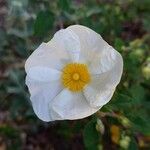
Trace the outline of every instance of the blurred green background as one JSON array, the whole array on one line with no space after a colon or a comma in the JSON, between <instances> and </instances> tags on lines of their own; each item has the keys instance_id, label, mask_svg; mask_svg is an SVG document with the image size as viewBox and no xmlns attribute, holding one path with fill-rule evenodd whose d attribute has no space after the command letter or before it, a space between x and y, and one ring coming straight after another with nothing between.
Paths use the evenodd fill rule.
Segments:
<instances>
[{"instance_id":1,"label":"blurred green background","mask_svg":"<svg viewBox=\"0 0 150 150\"><path fill-rule=\"evenodd\" d=\"M0 150L88 150L149 150L150 148L150 33L150 0L0 0ZM39 45L42 41L46 42L50 40L55 32L61 28L64 28L73 24L81 24L89 27L102 35L104 39L122 54L124 61L124 72L120 83L110 103L104 106L99 112L92 116L85 119L73 121L59 121L48 123L40 121L35 115L30 104L29 95L25 82L24 62L28 57Z\"/></svg>"}]
</instances>

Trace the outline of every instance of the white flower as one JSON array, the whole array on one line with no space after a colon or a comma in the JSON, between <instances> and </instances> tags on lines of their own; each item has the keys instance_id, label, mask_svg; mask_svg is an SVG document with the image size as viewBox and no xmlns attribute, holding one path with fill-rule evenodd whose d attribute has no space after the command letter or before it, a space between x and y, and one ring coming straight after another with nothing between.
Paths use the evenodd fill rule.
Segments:
<instances>
[{"instance_id":1,"label":"white flower","mask_svg":"<svg viewBox=\"0 0 150 150\"><path fill-rule=\"evenodd\" d=\"M31 55L27 60L25 65L25 69L27 74L26 79L26 83L29 89L31 96L30 98L33 106L34 111L41 120L48 121L69 119L70 120L83 118L89 116L97 111L110 100L121 77L123 68L123 61L121 55L112 47L108 43L103 40L101 36L92 30L86 27L79 25L74 25L62 30L57 32L51 40L47 43L42 43Z\"/></svg>"}]
</instances>

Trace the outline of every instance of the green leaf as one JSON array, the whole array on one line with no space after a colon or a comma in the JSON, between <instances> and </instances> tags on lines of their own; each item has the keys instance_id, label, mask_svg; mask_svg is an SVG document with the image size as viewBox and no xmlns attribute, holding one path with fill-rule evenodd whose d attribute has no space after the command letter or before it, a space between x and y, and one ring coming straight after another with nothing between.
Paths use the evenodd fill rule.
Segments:
<instances>
[{"instance_id":1,"label":"green leaf","mask_svg":"<svg viewBox=\"0 0 150 150\"><path fill-rule=\"evenodd\" d=\"M58 3L58 5L62 10L67 11L69 10L69 0L59 0Z\"/></svg>"},{"instance_id":2,"label":"green leaf","mask_svg":"<svg viewBox=\"0 0 150 150\"><path fill-rule=\"evenodd\" d=\"M95 119L93 120L92 120L86 124L86 125L83 132L84 143L87 150L96 150L98 149L99 139L99 134L96 129L96 119Z\"/></svg>"},{"instance_id":3,"label":"green leaf","mask_svg":"<svg viewBox=\"0 0 150 150\"><path fill-rule=\"evenodd\" d=\"M88 10L87 9L86 16L87 17L89 17L93 15L101 13L102 11L99 7L95 6L97 7L92 8Z\"/></svg>"},{"instance_id":4,"label":"green leaf","mask_svg":"<svg viewBox=\"0 0 150 150\"><path fill-rule=\"evenodd\" d=\"M19 43L15 45L14 48L17 53L22 57L26 58L28 55L27 46L25 40L24 40L17 38L16 39L18 42Z\"/></svg>"},{"instance_id":5,"label":"green leaf","mask_svg":"<svg viewBox=\"0 0 150 150\"><path fill-rule=\"evenodd\" d=\"M132 100L133 100L132 97L124 94L116 93L114 97L113 96L113 101L111 102L112 104L113 105L118 107L124 105L122 106L127 105L131 104Z\"/></svg>"},{"instance_id":6,"label":"green leaf","mask_svg":"<svg viewBox=\"0 0 150 150\"><path fill-rule=\"evenodd\" d=\"M0 126L0 133L1 137L5 137L7 141L10 141L8 145L8 150L20 150L22 142L21 144L20 134L19 136L19 130L17 130L11 127L11 126L6 125L4 126Z\"/></svg>"},{"instance_id":7,"label":"green leaf","mask_svg":"<svg viewBox=\"0 0 150 150\"><path fill-rule=\"evenodd\" d=\"M143 87L139 85L133 85L130 90L132 94L133 99L134 97L133 103L141 102L144 101L145 95L145 91Z\"/></svg>"},{"instance_id":8,"label":"green leaf","mask_svg":"<svg viewBox=\"0 0 150 150\"><path fill-rule=\"evenodd\" d=\"M140 131L141 132L145 135L149 136L150 134L150 129L149 131L150 127L150 119L145 117L146 116L140 116L142 117L136 116L129 119L132 121L133 125L133 129L136 130Z\"/></svg>"},{"instance_id":9,"label":"green leaf","mask_svg":"<svg viewBox=\"0 0 150 150\"><path fill-rule=\"evenodd\" d=\"M132 137L130 143L129 148L128 146L128 150L138 150L138 146L136 140L135 141L134 137Z\"/></svg>"},{"instance_id":10,"label":"green leaf","mask_svg":"<svg viewBox=\"0 0 150 150\"><path fill-rule=\"evenodd\" d=\"M116 37L115 44L114 45L116 49L120 52L122 51L122 47L124 44L124 43L121 39L117 38Z\"/></svg>"},{"instance_id":11,"label":"green leaf","mask_svg":"<svg viewBox=\"0 0 150 150\"><path fill-rule=\"evenodd\" d=\"M54 20L54 16L52 12L47 10L48 11L42 11L38 13L40 14L38 14L34 24L34 31L35 35L40 36L40 37L45 35L53 26Z\"/></svg>"}]
</instances>

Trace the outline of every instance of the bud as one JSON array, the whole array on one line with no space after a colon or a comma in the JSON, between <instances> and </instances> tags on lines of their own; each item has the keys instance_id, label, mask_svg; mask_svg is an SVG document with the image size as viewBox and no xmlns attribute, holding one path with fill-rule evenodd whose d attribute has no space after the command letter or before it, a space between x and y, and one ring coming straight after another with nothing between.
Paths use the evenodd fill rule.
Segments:
<instances>
[{"instance_id":1,"label":"bud","mask_svg":"<svg viewBox=\"0 0 150 150\"><path fill-rule=\"evenodd\" d=\"M146 60L147 63L150 64L150 58L149 56Z\"/></svg>"},{"instance_id":2,"label":"bud","mask_svg":"<svg viewBox=\"0 0 150 150\"><path fill-rule=\"evenodd\" d=\"M141 39L137 39L135 40L131 42L130 42L129 46L133 48L136 48L141 46L143 41Z\"/></svg>"},{"instance_id":3,"label":"bud","mask_svg":"<svg viewBox=\"0 0 150 150\"><path fill-rule=\"evenodd\" d=\"M129 136L125 136L120 140L119 144L122 148L127 149L128 149L129 145L129 144L131 140Z\"/></svg>"},{"instance_id":4,"label":"bud","mask_svg":"<svg viewBox=\"0 0 150 150\"><path fill-rule=\"evenodd\" d=\"M134 53L135 55L135 56L139 57L143 57L144 55L144 50L142 49L136 49Z\"/></svg>"},{"instance_id":5,"label":"bud","mask_svg":"<svg viewBox=\"0 0 150 150\"><path fill-rule=\"evenodd\" d=\"M142 68L142 73L145 79L148 79L146 80L150 79L150 65L148 65Z\"/></svg>"},{"instance_id":6,"label":"bud","mask_svg":"<svg viewBox=\"0 0 150 150\"><path fill-rule=\"evenodd\" d=\"M120 137L120 128L118 126L114 125L113 124L110 128L111 135L111 139L114 143L118 144Z\"/></svg>"},{"instance_id":7,"label":"bud","mask_svg":"<svg viewBox=\"0 0 150 150\"><path fill-rule=\"evenodd\" d=\"M104 134L105 128L103 122L99 119L97 119L96 130L100 132L102 134Z\"/></svg>"},{"instance_id":8,"label":"bud","mask_svg":"<svg viewBox=\"0 0 150 150\"><path fill-rule=\"evenodd\" d=\"M126 127L130 127L131 125L131 124L128 118L127 118L123 116L121 118L120 116L120 120L123 126Z\"/></svg>"},{"instance_id":9,"label":"bud","mask_svg":"<svg viewBox=\"0 0 150 150\"><path fill-rule=\"evenodd\" d=\"M139 141L139 146L141 147L145 147L145 143L141 138Z\"/></svg>"},{"instance_id":10,"label":"bud","mask_svg":"<svg viewBox=\"0 0 150 150\"><path fill-rule=\"evenodd\" d=\"M130 55L132 59L134 59L138 61L138 60L142 61L144 57L144 50L139 48L134 50L133 50Z\"/></svg>"},{"instance_id":11,"label":"bud","mask_svg":"<svg viewBox=\"0 0 150 150\"><path fill-rule=\"evenodd\" d=\"M123 84L124 86L124 87L128 88L129 84L126 80Z\"/></svg>"}]
</instances>

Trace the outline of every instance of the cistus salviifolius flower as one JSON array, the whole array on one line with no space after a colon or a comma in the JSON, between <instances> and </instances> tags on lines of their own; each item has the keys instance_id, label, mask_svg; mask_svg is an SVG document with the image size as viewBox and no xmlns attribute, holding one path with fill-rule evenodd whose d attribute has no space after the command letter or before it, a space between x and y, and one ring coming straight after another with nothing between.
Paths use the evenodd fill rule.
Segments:
<instances>
[{"instance_id":1,"label":"cistus salviifolius flower","mask_svg":"<svg viewBox=\"0 0 150 150\"><path fill-rule=\"evenodd\" d=\"M123 69L123 60L121 55L111 46L97 33L90 29L84 26L78 25L72 25L65 29L62 29L56 32L53 38L49 42L41 44L30 56L27 60L25 64L26 78L26 84L28 87L31 97L30 97L35 114L43 121L66 120L80 119L91 115L96 112L104 105L109 102L117 86L120 81Z\"/></svg>"}]
</instances>

